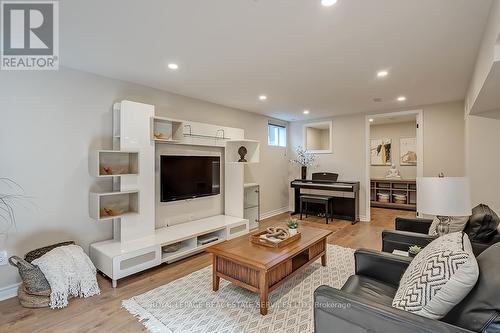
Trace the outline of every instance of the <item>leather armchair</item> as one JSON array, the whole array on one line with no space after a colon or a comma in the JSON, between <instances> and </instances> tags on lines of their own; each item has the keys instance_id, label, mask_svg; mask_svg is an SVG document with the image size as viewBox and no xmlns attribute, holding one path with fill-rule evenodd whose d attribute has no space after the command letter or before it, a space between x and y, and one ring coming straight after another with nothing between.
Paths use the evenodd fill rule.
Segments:
<instances>
[{"instance_id":1,"label":"leather armchair","mask_svg":"<svg viewBox=\"0 0 500 333\"><path fill-rule=\"evenodd\" d=\"M398 217L395 221L395 230L384 230L382 233L382 251L385 252L391 253L395 250L408 251L409 247L413 245L417 245L421 247L424 247L437 237L435 236L429 236L428 233L432 220L428 219Z\"/></svg>"},{"instance_id":2,"label":"leather armchair","mask_svg":"<svg viewBox=\"0 0 500 333\"><path fill-rule=\"evenodd\" d=\"M432 220L428 219L414 218L398 217L395 221L395 230L384 230L382 233L382 251L391 253L395 250L408 251L408 248L413 245L424 247L437 237L435 236L429 236L428 233ZM496 233L489 241L485 242L475 241L473 235L470 234L466 228L465 232L469 235L474 253L477 256L493 244L500 242L500 234Z\"/></svg>"},{"instance_id":3,"label":"leather armchair","mask_svg":"<svg viewBox=\"0 0 500 333\"><path fill-rule=\"evenodd\" d=\"M327 286L319 286L314 293L314 324L316 333L363 333L386 333L390 332L407 333L424 333L479 332L487 333L500 332L500 268L498 264L498 259L500 255L500 243L490 247L477 258L480 273L478 281L470 293L441 320L435 320L419 316L412 313L400 310L392 307L392 301L395 295L402 275L411 261L411 258L370 250L356 250L355 255L355 275L351 276L340 290Z\"/></svg>"},{"instance_id":4,"label":"leather armchair","mask_svg":"<svg viewBox=\"0 0 500 333\"><path fill-rule=\"evenodd\" d=\"M411 261L411 258L370 250L356 250L355 255L355 275L351 276L340 290L327 286L319 286L314 293L314 324L316 333L330 333L334 332L351 333L359 333L363 332L384 333L392 332L405 333L423 332L430 333L472 332L471 331L439 321L430 319L397 309L392 307L392 302L398 287L402 275Z\"/></svg>"}]
</instances>

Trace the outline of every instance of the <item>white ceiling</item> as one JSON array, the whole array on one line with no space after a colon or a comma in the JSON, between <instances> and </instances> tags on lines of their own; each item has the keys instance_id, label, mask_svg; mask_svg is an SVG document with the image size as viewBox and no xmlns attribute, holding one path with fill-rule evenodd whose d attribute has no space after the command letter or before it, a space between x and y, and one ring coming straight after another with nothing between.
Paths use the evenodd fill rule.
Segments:
<instances>
[{"instance_id":1,"label":"white ceiling","mask_svg":"<svg viewBox=\"0 0 500 333\"><path fill-rule=\"evenodd\" d=\"M65 66L137 83L221 104L264 114L287 120L313 119L326 116L374 111L463 99L470 80L491 0L340 0L334 7L322 7L319 0L101 0L65 0L60 2L61 64ZM376 79L376 71L386 68L390 73L386 79ZM168 62L179 63L180 69L174 72L165 68ZM405 103L394 101L399 94L408 97ZM259 94L267 94L268 100L264 102L258 100ZM301 113L305 109L312 111L306 116ZM374 102L373 98L382 98L383 102Z\"/></svg>"}]
</instances>

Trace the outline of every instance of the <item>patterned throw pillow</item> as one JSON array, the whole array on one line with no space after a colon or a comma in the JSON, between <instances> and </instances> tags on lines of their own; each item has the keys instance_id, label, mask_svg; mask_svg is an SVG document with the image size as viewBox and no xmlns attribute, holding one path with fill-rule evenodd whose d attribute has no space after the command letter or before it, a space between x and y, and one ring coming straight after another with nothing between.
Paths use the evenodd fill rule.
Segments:
<instances>
[{"instance_id":1,"label":"patterned throw pillow","mask_svg":"<svg viewBox=\"0 0 500 333\"><path fill-rule=\"evenodd\" d=\"M459 232L463 231L466 225L469 220L469 216L464 216L462 217L451 217L451 220L449 226L449 232L447 233ZM437 230L437 226L440 222L438 218L436 216L433 220L431 225L429 229L428 235L433 236L438 236Z\"/></svg>"},{"instance_id":2,"label":"patterned throw pillow","mask_svg":"<svg viewBox=\"0 0 500 333\"><path fill-rule=\"evenodd\" d=\"M395 297L392 303L393 307L433 319L439 319L443 317L470 292L476 283L479 275L479 269L467 235L461 232L446 234L434 240L421 251L412 261L403 275Z\"/></svg>"}]
</instances>

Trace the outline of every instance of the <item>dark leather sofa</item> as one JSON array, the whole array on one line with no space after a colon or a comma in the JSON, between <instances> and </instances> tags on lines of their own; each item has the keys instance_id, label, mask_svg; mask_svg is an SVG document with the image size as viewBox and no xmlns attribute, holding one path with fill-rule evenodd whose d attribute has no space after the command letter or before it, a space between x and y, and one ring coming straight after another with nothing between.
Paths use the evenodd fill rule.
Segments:
<instances>
[{"instance_id":1,"label":"dark leather sofa","mask_svg":"<svg viewBox=\"0 0 500 333\"><path fill-rule=\"evenodd\" d=\"M314 295L314 324L316 333L369 333L387 333L394 332L403 333L418 332L437 333L460 332L470 332L495 333L500 331L500 244L496 244L485 251L477 258L480 271L480 276L476 285L465 299L460 303L442 320L433 320L400 310L392 307L392 300L397 290L400 279L410 262L411 258L370 250L359 250L355 252L355 275L351 276L340 290L327 286L321 286L316 289Z\"/></svg>"},{"instance_id":2,"label":"dark leather sofa","mask_svg":"<svg viewBox=\"0 0 500 333\"><path fill-rule=\"evenodd\" d=\"M437 237L435 236L429 236L428 233L432 220L417 218L408 218L398 217L395 221L395 230L385 230L382 234L382 251L391 253L395 250L408 251L408 248L413 245L424 247ZM500 220L496 213L486 205L481 204L475 207L471 216L465 227L464 232L469 236L475 255L477 256L491 245L500 242L500 235L497 229Z\"/></svg>"}]
</instances>

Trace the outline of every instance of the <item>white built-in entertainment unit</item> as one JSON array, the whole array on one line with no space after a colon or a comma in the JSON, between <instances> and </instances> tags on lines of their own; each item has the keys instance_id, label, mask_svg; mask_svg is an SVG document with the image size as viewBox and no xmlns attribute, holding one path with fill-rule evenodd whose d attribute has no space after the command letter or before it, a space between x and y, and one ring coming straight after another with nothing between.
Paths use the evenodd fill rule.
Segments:
<instances>
[{"instance_id":1,"label":"white built-in entertainment unit","mask_svg":"<svg viewBox=\"0 0 500 333\"><path fill-rule=\"evenodd\" d=\"M247 234L249 230L248 216L251 216L253 227L258 219L258 184L244 184L245 164L259 162L259 142L245 139L243 129L234 128L155 116L154 106L130 101L121 101L113 106L113 150L95 150L89 158L89 171L92 176L111 178L113 186L113 192L97 193L91 192L89 196L89 216L100 223L113 223L113 239L90 244L90 257L98 270L112 279L113 288L117 286L117 280L127 276L164 263L170 263L202 251L209 246L230 239ZM224 213L157 229L155 223L155 149L158 144L184 145L204 147L220 147L224 154ZM240 158L238 152L241 145L247 149L246 162L237 162Z\"/></svg>"}]
</instances>

